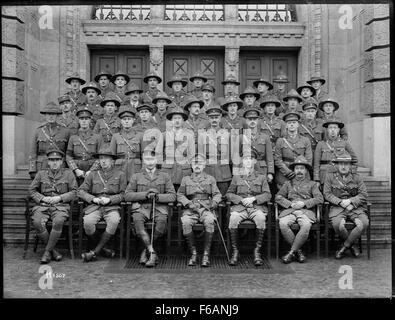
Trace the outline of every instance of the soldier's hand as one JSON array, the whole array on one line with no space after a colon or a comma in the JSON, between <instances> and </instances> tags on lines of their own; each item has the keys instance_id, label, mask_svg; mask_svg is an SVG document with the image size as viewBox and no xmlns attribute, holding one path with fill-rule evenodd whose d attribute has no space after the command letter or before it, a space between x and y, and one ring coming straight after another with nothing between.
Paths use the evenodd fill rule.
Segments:
<instances>
[{"instance_id":1,"label":"soldier's hand","mask_svg":"<svg viewBox=\"0 0 395 320\"><path fill-rule=\"evenodd\" d=\"M81 169L76 169L75 172L76 176L79 177L84 176L84 171L80 170Z\"/></svg>"},{"instance_id":2,"label":"soldier's hand","mask_svg":"<svg viewBox=\"0 0 395 320\"><path fill-rule=\"evenodd\" d=\"M197 210L198 208L198 207L194 202L190 202L188 205L188 208L191 210Z\"/></svg>"},{"instance_id":3,"label":"soldier's hand","mask_svg":"<svg viewBox=\"0 0 395 320\"><path fill-rule=\"evenodd\" d=\"M347 209L345 210L352 211L354 208L353 204L351 204L345 208Z\"/></svg>"},{"instance_id":4,"label":"soldier's hand","mask_svg":"<svg viewBox=\"0 0 395 320\"><path fill-rule=\"evenodd\" d=\"M267 179L270 184L273 180L273 176L270 172L267 176Z\"/></svg>"},{"instance_id":5,"label":"soldier's hand","mask_svg":"<svg viewBox=\"0 0 395 320\"><path fill-rule=\"evenodd\" d=\"M155 188L151 188L146 192L150 193L159 194L159 190Z\"/></svg>"},{"instance_id":6,"label":"soldier's hand","mask_svg":"<svg viewBox=\"0 0 395 320\"><path fill-rule=\"evenodd\" d=\"M92 202L99 205L101 204L101 199L99 198L94 198L93 197Z\"/></svg>"},{"instance_id":7,"label":"soldier's hand","mask_svg":"<svg viewBox=\"0 0 395 320\"><path fill-rule=\"evenodd\" d=\"M50 197L43 197L41 200L41 202L46 203L48 203L48 198Z\"/></svg>"},{"instance_id":8,"label":"soldier's hand","mask_svg":"<svg viewBox=\"0 0 395 320\"><path fill-rule=\"evenodd\" d=\"M108 205L106 204L110 203L110 198L105 197L101 197L101 203L104 205Z\"/></svg>"},{"instance_id":9,"label":"soldier's hand","mask_svg":"<svg viewBox=\"0 0 395 320\"><path fill-rule=\"evenodd\" d=\"M89 170L85 172L84 177L87 177L90 173L92 171Z\"/></svg>"},{"instance_id":10,"label":"soldier's hand","mask_svg":"<svg viewBox=\"0 0 395 320\"><path fill-rule=\"evenodd\" d=\"M30 172L29 175L32 180L34 180L35 176L36 176L36 172Z\"/></svg>"},{"instance_id":11,"label":"soldier's hand","mask_svg":"<svg viewBox=\"0 0 395 320\"><path fill-rule=\"evenodd\" d=\"M147 197L146 195L147 199L153 200L151 199L153 199L157 196L156 195L154 192L151 192L147 193Z\"/></svg>"},{"instance_id":12,"label":"soldier's hand","mask_svg":"<svg viewBox=\"0 0 395 320\"><path fill-rule=\"evenodd\" d=\"M57 197L48 197L47 203L48 202L50 204L54 204L55 202L55 198Z\"/></svg>"},{"instance_id":13,"label":"soldier's hand","mask_svg":"<svg viewBox=\"0 0 395 320\"><path fill-rule=\"evenodd\" d=\"M53 202L51 203L55 204L59 203L62 199L60 196L57 196L53 197Z\"/></svg>"}]
</instances>

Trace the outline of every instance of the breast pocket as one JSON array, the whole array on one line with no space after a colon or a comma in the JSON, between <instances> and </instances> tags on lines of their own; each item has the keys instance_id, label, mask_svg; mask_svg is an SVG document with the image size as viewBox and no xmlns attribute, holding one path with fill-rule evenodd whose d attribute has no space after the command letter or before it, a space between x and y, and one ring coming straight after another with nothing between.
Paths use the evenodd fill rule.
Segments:
<instances>
[{"instance_id":1,"label":"breast pocket","mask_svg":"<svg viewBox=\"0 0 395 320\"><path fill-rule=\"evenodd\" d=\"M241 184L238 184L237 187L237 194L244 194L248 193L249 189L245 183Z\"/></svg>"},{"instance_id":2,"label":"breast pocket","mask_svg":"<svg viewBox=\"0 0 395 320\"><path fill-rule=\"evenodd\" d=\"M85 152L85 150L82 145L79 141L74 141L73 144L73 153L76 155L80 155Z\"/></svg>"},{"instance_id":3,"label":"breast pocket","mask_svg":"<svg viewBox=\"0 0 395 320\"><path fill-rule=\"evenodd\" d=\"M155 186L159 191L159 193L164 193L165 191L165 183L164 179L159 179L155 182Z\"/></svg>"},{"instance_id":4,"label":"breast pocket","mask_svg":"<svg viewBox=\"0 0 395 320\"><path fill-rule=\"evenodd\" d=\"M56 185L56 187L59 193L63 194L69 191L68 188L68 183L66 181L62 180L63 181L59 181Z\"/></svg>"},{"instance_id":5,"label":"breast pocket","mask_svg":"<svg viewBox=\"0 0 395 320\"><path fill-rule=\"evenodd\" d=\"M138 182L137 187L137 192L143 192L148 190L147 188L147 184L143 183L141 183L139 184Z\"/></svg>"},{"instance_id":6,"label":"breast pocket","mask_svg":"<svg viewBox=\"0 0 395 320\"><path fill-rule=\"evenodd\" d=\"M127 153L126 146L125 142L123 141L119 141L121 142L117 142L117 152L118 154Z\"/></svg>"},{"instance_id":7,"label":"breast pocket","mask_svg":"<svg viewBox=\"0 0 395 320\"><path fill-rule=\"evenodd\" d=\"M102 183L98 182L93 182L92 187L92 194L99 194L104 192L104 185Z\"/></svg>"},{"instance_id":8,"label":"breast pocket","mask_svg":"<svg viewBox=\"0 0 395 320\"><path fill-rule=\"evenodd\" d=\"M113 194L117 194L121 192L120 187L120 178L118 177L113 177L108 183L108 192Z\"/></svg>"}]
</instances>

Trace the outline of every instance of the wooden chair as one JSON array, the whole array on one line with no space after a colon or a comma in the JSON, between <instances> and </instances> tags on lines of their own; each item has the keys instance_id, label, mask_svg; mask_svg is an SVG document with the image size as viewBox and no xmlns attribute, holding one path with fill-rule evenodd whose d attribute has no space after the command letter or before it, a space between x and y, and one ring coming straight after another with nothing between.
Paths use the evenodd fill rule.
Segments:
<instances>
[{"instance_id":1,"label":"wooden chair","mask_svg":"<svg viewBox=\"0 0 395 320\"><path fill-rule=\"evenodd\" d=\"M131 202L127 202L126 205L127 210L126 211L126 216L127 214L126 221L126 260L129 260L130 254L130 245L131 231L134 227L134 224L132 220L132 214L131 210L132 204ZM169 211L167 219L166 242L166 251L168 252L170 248L171 244L171 221L173 213L174 204L175 203L172 202L168 203L169 209ZM153 226L154 228L154 222L153 224L151 219L145 223L145 228L148 230L152 230Z\"/></svg>"},{"instance_id":2,"label":"wooden chair","mask_svg":"<svg viewBox=\"0 0 395 320\"><path fill-rule=\"evenodd\" d=\"M316 253L318 259L320 256L320 241L321 229L322 225L321 223L322 219L321 215L322 207L320 204L315 207L317 220L316 221L311 227L309 237L311 233L315 231L316 235ZM276 259L279 259L279 250L280 238L279 217L279 210L278 205L276 202L274 206L275 208L275 222L276 244ZM299 224L295 222L291 227L292 230L299 230Z\"/></svg>"},{"instance_id":3,"label":"wooden chair","mask_svg":"<svg viewBox=\"0 0 395 320\"><path fill-rule=\"evenodd\" d=\"M267 245L267 257L270 258L271 256L271 245L272 239L271 235L272 227L272 220L273 204L270 202L267 203L268 207L268 211L266 223ZM230 208L232 204L229 200L226 203L227 212L226 223L226 238L228 250L231 255L232 250L231 249L231 243L230 234L228 226L229 226L230 214ZM256 229L256 226L253 220L249 219L244 219L246 220L241 221L238 227L239 230L246 230Z\"/></svg>"},{"instance_id":4,"label":"wooden chair","mask_svg":"<svg viewBox=\"0 0 395 320\"><path fill-rule=\"evenodd\" d=\"M124 239L123 241L124 233L124 215L126 203L122 202L120 206L121 207L120 212L120 216L121 218L117 228L118 229L120 234L119 253L121 260L123 257L123 245ZM79 208L79 253L81 256L82 252L82 246L84 230L83 226L84 208L87 204L87 203L81 200L79 202L78 200ZM100 230L104 230L106 227L106 223L104 220L100 220L96 226L96 228ZM116 249L116 245L115 236L114 234L113 242L114 250Z\"/></svg>"},{"instance_id":5,"label":"wooden chair","mask_svg":"<svg viewBox=\"0 0 395 320\"><path fill-rule=\"evenodd\" d=\"M33 229L32 222L32 217L31 210L36 204L31 197L25 197L25 220L26 218L25 237L23 258L25 260L29 244L30 233ZM76 204L75 201L70 204L70 212L69 217L64 223L63 227L66 227L67 229L68 248L72 259L74 259L73 237L72 229L73 225L73 221L72 206ZM38 235L36 233L34 241L34 247L33 251L36 253L39 241ZM49 218L46 227L52 227L52 222Z\"/></svg>"},{"instance_id":6,"label":"wooden chair","mask_svg":"<svg viewBox=\"0 0 395 320\"><path fill-rule=\"evenodd\" d=\"M329 215L330 203L326 201L324 202L325 232L325 253L327 258L329 255L329 232L332 231L332 242L334 242L335 234L333 227L329 220ZM371 203L368 202L366 211L368 218L369 223L366 231L367 247L367 252L368 260L370 260L370 255L371 233L371 216L370 212L371 208ZM353 222L347 219L345 226L348 231L352 230L356 226ZM361 253L362 253L362 236L358 240L358 246Z\"/></svg>"}]
</instances>

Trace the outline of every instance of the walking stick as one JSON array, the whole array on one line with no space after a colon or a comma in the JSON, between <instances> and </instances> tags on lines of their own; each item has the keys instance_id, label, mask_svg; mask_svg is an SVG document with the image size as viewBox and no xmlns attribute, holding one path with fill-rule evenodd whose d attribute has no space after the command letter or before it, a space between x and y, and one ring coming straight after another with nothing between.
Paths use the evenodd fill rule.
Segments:
<instances>
[{"instance_id":1,"label":"walking stick","mask_svg":"<svg viewBox=\"0 0 395 320\"><path fill-rule=\"evenodd\" d=\"M225 243L224 237L223 237L222 233L217 217L216 213L215 216L214 221L216 221L219 233L225 250L228 261L230 261L229 255L226 244Z\"/></svg>"},{"instance_id":2,"label":"walking stick","mask_svg":"<svg viewBox=\"0 0 395 320\"><path fill-rule=\"evenodd\" d=\"M151 244L153 247L154 235L154 229L155 225L154 224L155 208L155 200L156 194L154 198L153 196L152 207L152 221L151 238Z\"/></svg>"}]
</instances>

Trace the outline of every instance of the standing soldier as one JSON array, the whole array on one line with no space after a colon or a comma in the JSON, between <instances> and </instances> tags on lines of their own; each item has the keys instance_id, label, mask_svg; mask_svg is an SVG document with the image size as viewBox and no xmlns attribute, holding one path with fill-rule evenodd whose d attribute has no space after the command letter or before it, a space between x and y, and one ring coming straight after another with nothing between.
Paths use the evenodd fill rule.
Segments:
<instances>
[{"instance_id":1,"label":"standing soldier","mask_svg":"<svg viewBox=\"0 0 395 320\"><path fill-rule=\"evenodd\" d=\"M207 110L206 112L209 118L209 126L204 134L198 136L198 151L203 150L208 160L205 169L206 173L213 176L217 182L217 185L222 195L225 195L232 178L230 153L231 155L230 144L230 134L228 130L221 128L222 110L219 106L214 105Z\"/></svg>"},{"instance_id":2,"label":"standing soldier","mask_svg":"<svg viewBox=\"0 0 395 320\"><path fill-rule=\"evenodd\" d=\"M87 82L81 78L78 73L73 73L70 77L65 80L65 82L69 84L71 88L71 90L67 92L66 91L66 95L69 95L72 103L72 104L71 110L74 114L77 108L77 105L84 103L86 99L85 95L84 95L80 89L80 86L85 84Z\"/></svg>"},{"instance_id":3,"label":"standing soldier","mask_svg":"<svg viewBox=\"0 0 395 320\"><path fill-rule=\"evenodd\" d=\"M188 117L187 115L181 107L175 106L177 107L172 108L167 115L167 119L172 122L171 129L165 131L162 134L163 139L157 144L156 153L157 155L162 154L163 156L162 171L168 173L171 179L175 189L177 191L180 185L182 177L189 175L192 173L190 164L188 160L195 154L195 147L194 134L192 130L184 128L184 121L186 121Z\"/></svg>"},{"instance_id":4,"label":"standing soldier","mask_svg":"<svg viewBox=\"0 0 395 320\"><path fill-rule=\"evenodd\" d=\"M205 155L201 154L195 154L191 160L192 174L188 176L183 177L177 193L177 201L186 208L183 212L181 218L183 233L187 241L191 254L191 258L189 259L188 266L196 266L197 253L193 228L194 225L199 222L203 223L205 231L204 246L204 251L201 266L206 267L210 266L210 262L209 258L212 239L214 232L214 224L216 217L214 212L222 198L221 194L216 184L216 179L212 176L207 174L203 171L205 167L206 159Z\"/></svg>"},{"instance_id":5,"label":"standing soldier","mask_svg":"<svg viewBox=\"0 0 395 320\"><path fill-rule=\"evenodd\" d=\"M101 91L94 82L90 82L89 84L82 89L82 91L86 96L86 105L90 110L92 113L93 117L91 122L91 126L93 129L98 119L103 118L103 113L104 115L103 109L100 104L100 103L103 99L101 97Z\"/></svg>"},{"instance_id":6,"label":"standing soldier","mask_svg":"<svg viewBox=\"0 0 395 320\"><path fill-rule=\"evenodd\" d=\"M194 131L195 149L197 149L198 143L199 130L205 130L209 125L208 119L206 114L202 115L204 114L200 111L204 108L204 101L200 100L193 96L189 96L185 102L184 109L186 111L189 113L189 118L184 122L184 127Z\"/></svg>"},{"instance_id":7,"label":"standing soldier","mask_svg":"<svg viewBox=\"0 0 395 320\"><path fill-rule=\"evenodd\" d=\"M301 104L304 100L298 93L295 89L291 89L283 99L285 103L284 109L283 110L280 114L279 116L282 117L285 113L290 112L294 112L299 113L299 114L303 119L303 109L301 108Z\"/></svg>"},{"instance_id":8,"label":"standing soldier","mask_svg":"<svg viewBox=\"0 0 395 320\"><path fill-rule=\"evenodd\" d=\"M311 143L313 155L317 145L323 138L323 123L322 119L316 119L317 109L317 101L313 98L309 98L305 100L305 101L302 107L303 108L304 116L300 123L299 130L299 134L309 139Z\"/></svg>"},{"instance_id":9,"label":"standing soldier","mask_svg":"<svg viewBox=\"0 0 395 320\"><path fill-rule=\"evenodd\" d=\"M299 95L301 95L303 99L306 99L311 97L315 97L316 93L316 91L313 86L307 85L302 85L296 89Z\"/></svg>"},{"instance_id":10,"label":"standing soldier","mask_svg":"<svg viewBox=\"0 0 395 320\"><path fill-rule=\"evenodd\" d=\"M100 99L104 99L105 96L108 92L113 91L110 81L111 81L112 75L109 73L104 71L100 71L100 73L96 75L94 79L97 84L98 82L99 87L97 88L102 92L98 94Z\"/></svg>"},{"instance_id":11,"label":"standing soldier","mask_svg":"<svg viewBox=\"0 0 395 320\"><path fill-rule=\"evenodd\" d=\"M256 107L259 106L258 100L260 99L260 94L256 92L256 90L250 86L247 86L243 93L239 95L240 98L243 102L243 106L238 112L238 114L242 116L245 110L254 106Z\"/></svg>"},{"instance_id":12,"label":"standing soldier","mask_svg":"<svg viewBox=\"0 0 395 320\"><path fill-rule=\"evenodd\" d=\"M318 105L319 109L323 111L322 116L323 121L325 122L334 118L338 118L336 114L335 113L339 108L339 104L333 99L327 96L326 96L321 99L321 100ZM340 137L344 140L348 140L348 134L345 126L343 121L343 125L340 130ZM324 137L327 138L327 134L325 129L324 132Z\"/></svg>"},{"instance_id":13,"label":"standing soldier","mask_svg":"<svg viewBox=\"0 0 395 320\"><path fill-rule=\"evenodd\" d=\"M333 161L341 154L347 151L351 155L353 162L357 163L358 159L349 142L340 138L339 133L341 129L344 125L340 119L335 118L326 121L323 126L327 131L327 137L323 140L319 142L316 148L314 155L314 180L320 182L322 186L325 181L325 177L328 172L332 172L336 171L333 165Z\"/></svg>"},{"instance_id":14,"label":"standing soldier","mask_svg":"<svg viewBox=\"0 0 395 320\"><path fill-rule=\"evenodd\" d=\"M335 254L335 259L340 259L344 257L347 250L350 250L354 257L358 257L360 254L359 250L355 249L353 245L366 229L369 223L368 217L366 213L367 196L368 196L366 187L361 177L357 174L351 172L352 157L345 151L344 153L339 155L334 161L338 171L327 175L325 180L323 193L326 200L330 202L329 219L335 231L339 236L343 242L342 246ZM353 221L355 225L354 229L349 233L345 226L346 219Z\"/></svg>"},{"instance_id":15,"label":"standing soldier","mask_svg":"<svg viewBox=\"0 0 395 320\"><path fill-rule=\"evenodd\" d=\"M108 257L115 257L115 252L111 249L103 248L115 233L120 221L120 204L124 199L124 192L127 184L125 174L114 167L114 160L115 156L109 149L101 149L95 156L100 161L100 169L91 172L85 179L83 183L79 188L77 193L79 198L89 204L84 210L84 215L83 219L84 229L91 242L95 242L96 224L103 218L106 222L106 229L102 234L99 242L94 249L82 254L84 262L93 261L97 259L97 255L103 250L104 255Z\"/></svg>"},{"instance_id":16,"label":"standing soldier","mask_svg":"<svg viewBox=\"0 0 395 320\"><path fill-rule=\"evenodd\" d=\"M126 97L126 91L127 85L130 81L130 77L126 74L121 71L118 71L117 73L112 76L111 81L115 86L113 91L117 100L118 100L120 104L123 103Z\"/></svg>"},{"instance_id":17,"label":"standing soldier","mask_svg":"<svg viewBox=\"0 0 395 320\"><path fill-rule=\"evenodd\" d=\"M137 108L141 103L141 96L140 96L143 92L144 91L139 88L140 87L133 82L130 82L127 87L125 93L125 100L122 102L126 105L132 107L135 111Z\"/></svg>"},{"instance_id":18,"label":"standing soldier","mask_svg":"<svg viewBox=\"0 0 395 320\"><path fill-rule=\"evenodd\" d=\"M237 265L239 256L238 243L238 226L240 222L246 219L250 219L254 221L256 226L256 246L254 250L254 262L255 266L261 266L263 262L260 251L262 246L264 231L266 227L266 217L268 213L267 202L271 200L271 195L265 175L259 173L254 170L257 160L258 154L253 148L250 152L243 153L243 172L234 176L226 194L227 199L233 204L230 208L229 226L228 226L231 238L232 248L232 256L229 262L232 266Z\"/></svg>"},{"instance_id":19,"label":"standing soldier","mask_svg":"<svg viewBox=\"0 0 395 320\"><path fill-rule=\"evenodd\" d=\"M151 71L144 77L143 81L148 84L148 89L142 96L142 102L146 104L150 104L159 92L158 86L162 81L162 80L156 72L152 71Z\"/></svg>"},{"instance_id":20,"label":"standing soldier","mask_svg":"<svg viewBox=\"0 0 395 320\"><path fill-rule=\"evenodd\" d=\"M269 136L272 143L272 148L274 152L276 142L278 138L284 134L285 130L285 123L280 117L276 116L276 109L280 108L281 104L277 97L273 95L267 95L260 104L260 106L263 110L262 118L258 124L258 129L264 133Z\"/></svg>"},{"instance_id":21,"label":"standing soldier","mask_svg":"<svg viewBox=\"0 0 395 320\"><path fill-rule=\"evenodd\" d=\"M220 97L216 100L219 105L222 105L227 98L231 96L237 96L237 93L238 89L237 88L240 84L233 75L229 75L225 80L220 83L223 85L224 85L224 97Z\"/></svg>"},{"instance_id":22,"label":"standing soldier","mask_svg":"<svg viewBox=\"0 0 395 320\"><path fill-rule=\"evenodd\" d=\"M279 137L276 143L274 156L275 166L277 167L275 179L279 190L285 181L293 179L295 177L295 173L289 168L290 164L294 162L296 158L301 155L305 157L310 165L312 164L312 153L311 144L309 139L300 135L298 131L300 117L298 113L289 112L282 117L286 124L286 132L284 137Z\"/></svg>"},{"instance_id":23,"label":"standing soldier","mask_svg":"<svg viewBox=\"0 0 395 320\"><path fill-rule=\"evenodd\" d=\"M285 209L279 215L279 225L282 235L291 247L290 251L286 255L281 258L284 263L290 263L296 259L300 263L306 262L306 258L301 249L304 243L307 241L312 224L316 222L316 214L311 209L315 206L323 203L324 199L315 182L310 180L308 170L311 170L311 166L304 156L298 156L289 168L294 172L295 177L291 180L285 182L275 197L275 201ZM295 235L291 227L295 222L301 227L295 237Z\"/></svg>"},{"instance_id":24,"label":"standing soldier","mask_svg":"<svg viewBox=\"0 0 395 320\"><path fill-rule=\"evenodd\" d=\"M103 118L99 119L96 123L94 128L94 132L99 134L102 136L103 148L108 148L113 134L119 132L121 126L120 121L115 112L116 108L119 108L120 104L119 100L118 100L112 91L105 96L104 100L99 103L104 109L104 113Z\"/></svg>"},{"instance_id":25,"label":"standing soldier","mask_svg":"<svg viewBox=\"0 0 395 320\"><path fill-rule=\"evenodd\" d=\"M140 172L142 166L141 157L142 132L138 132L133 126L136 114L134 109L129 106L123 105L120 108L118 116L120 119L122 128L119 133L115 133L112 138L110 145L111 152L115 154L117 158L115 165L118 170L123 171L126 177L128 183L133 173Z\"/></svg>"},{"instance_id":26,"label":"standing soldier","mask_svg":"<svg viewBox=\"0 0 395 320\"><path fill-rule=\"evenodd\" d=\"M215 88L210 84L206 83L202 88L202 100L204 104L202 110L201 108L201 113L207 120L207 116L205 112L206 111L208 107L212 106L215 102L215 100L213 96L215 92Z\"/></svg>"},{"instance_id":27,"label":"standing soldier","mask_svg":"<svg viewBox=\"0 0 395 320\"><path fill-rule=\"evenodd\" d=\"M243 115L245 119L246 123L246 129L243 130L242 143L242 151L244 155L246 148L251 148L256 152L255 171L260 174L263 174L268 182L271 183L274 177L275 172L274 169L274 161L271 141L268 135L263 132L258 130L258 121L260 117L260 111L257 107L253 107L246 110Z\"/></svg>"},{"instance_id":28,"label":"standing soldier","mask_svg":"<svg viewBox=\"0 0 395 320\"><path fill-rule=\"evenodd\" d=\"M157 124L157 126L161 132L165 132L166 128L171 129L171 125L170 121L167 120L167 115L172 102L169 98L165 92L159 92L152 102L156 106L157 112L155 113L153 117L153 121Z\"/></svg>"},{"instance_id":29,"label":"standing soldier","mask_svg":"<svg viewBox=\"0 0 395 320\"><path fill-rule=\"evenodd\" d=\"M189 94L194 96L199 99L201 99L203 98L202 93L202 89L203 85L207 82L208 79L200 72L196 72L189 80L193 83L194 87L191 91L188 92Z\"/></svg>"},{"instance_id":30,"label":"standing soldier","mask_svg":"<svg viewBox=\"0 0 395 320\"><path fill-rule=\"evenodd\" d=\"M29 160L29 174L32 180L36 173L47 168L47 156L46 158L47 151L54 148L65 153L70 135L69 130L55 120L62 113L59 107L53 102L49 102L46 107L39 112L44 115L46 122L38 127L34 133L31 145Z\"/></svg>"},{"instance_id":31,"label":"standing soldier","mask_svg":"<svg viewBox=\"0 0 395 320\"><path fill-rule=\"evenodd\" d=\"M77 178L78 185L81 185L85 177L92 171L97 169L99 165L97 160L94 159L94 154L97 153L101 146L102 140L100 135L94 133L90 125L92 118L92 113L88 107L81 105L77 111L77 115L79 122L79 129L77 134L71 136L69 140L66 155L66 160L69 167L74 173Z\"/></svg>"},{"instance_id":32,"label":"standing soldier","mask_svg":"<svg viewBox=\"0 0 395 320\"><path fill-rule=\"evenodd\" d=\"M275 85L275 87L271 93L277 97L277 98L281 103L281 108L276 109L276 115L278 115L283 112L284 112L285 107L283 103L283 100L287 94L287 83L289 83L288 77L284 74L280 73L273 81Z\"/></svg>"},{"instance_id":33,"label":"standing soldier","mask_svg":"<svg viewBox=\"0 0 395 320\"><path fill-rule=\"evenodd\" d=\"M158 257L153 247L150 237L145 228L145 222L151 218L154 220L154 234L153 241L164 235L167 223L167 217L169 213L168 203L176 201L176 194L170 177L167 173L160 171L156 168L157 163L157 159L154 152L146 150L143 154L144 169L141 172L133 174L125 192L125 200L133 202L132 207L133 220L136 233L142 240L145 246L140 257L140 264L145 264L146 267L154 267L158 262ZM151 214L153 199L156 203L152 218ZM150 254L148 261L147 254Z\"/></svg>"},{"instance_id":34,"label":"standing soldier","mask_svg":"<svg viewBox=\"0 0 395 320\"><path fill-rule=\"evenodd\" d=\"M174 75L171 79L171 80L167 82L168 87L172 88L171 89L171 94L170 92L169 97L175 105L180 107L184 104L183 103L186 98L187 94L184 90L183 88L187 85L187 81L182 79L180 75Z\"/></svg>"},{"instance_id":35,"label":"standing soldier","mask_svg":"<svg viewBox=\"0 0 395 320\"><path fill-rule=\"evenodd\" d=\"M139 105L136 110L138 114L139 119L139 123L135 124L135 129L144 133L147 129L157 128L157 122L153 119L154 113L155 115L154 109L155 111L154 106L150 103L144 103L140 105Z\"/></svg>"},{"instance_id":36,"label":"standing soldier","mask_svg":"<svg viewBox=\"0 0 395 320\"><path fill-rule=\"evenodd\" d=\"M241 129L244 127L245 122L242 116L243 113L238 112L242 110L243 102L236 96L227 97L221 107L226 114L221 120L221 127L230 131L234 133L241 133Z\"/></svg>"},{"instance_id":37,"label":"standing soldier","mask_svg":"<svg viewBox=\"0 0 395 320\"><path fill-rule=\"evenodd\" d=\"M271 84L267 78L261 77L261 78L253 82L253 86L256 88L258 93L259 93L260 97L258 100L258 103L262 102L266 95L270 93L269 91L273 89L273 85Z\"/></svg>"},{"instance_id":38,"label":"standing soldier","mask_svg":"<svg viewBox=\"0 0 395 320\"><path fill-rule=\"evenodd\" d=\"M64 95L60 97L59 96L58 100L60 108L62 112L60 116L58 117L57 121L65 127L70 130L70 135L75 134L77 133L78 129L78 119L72 111L71 113L71 108L72 106L70 97L68 95Z\"/></svg>"},{"instance_id":39,"label":"standing soldier","mask_svg":"<svg viewBox=\"0 0 395 320\"><path fill-rule=\"evenodd\" d=\"M319 76L314 76L309 80L305 82L307 83L313 87L316 91L315 98L317 101L318 104L327 94L322 88L322 87L326 82L326 81L323 77ZM317 118L322 118L322 112L319 108L318 110L317 114Z\"/></svg>"},{"instance_id":40,"label":"standing soldier","mask_svg":"<svg viewBox=\"0 0 395 320\"><path fill-rule=\"evenodd\" d=\"M52 149L47 151L48 169L39 171L29 187L29 193L32 198L37 204L32 210L32 215L33 225L37 232L39 238L46 244L45 251L40 262L43 264L49 263L52 259L59 262L63 257L55 248L57 242L62 232L63 225L65 221L69 216L70 212L70 207L69 203L74 200L76 195L77 185L75 178L70 170L62 168L64 153L56 149ZM50 217L52 221L52 229L49 235L46 227L46 223Z\"/></svg>"}]
</instances>

